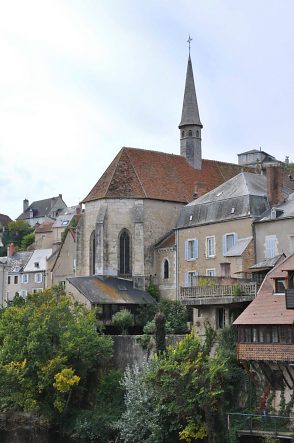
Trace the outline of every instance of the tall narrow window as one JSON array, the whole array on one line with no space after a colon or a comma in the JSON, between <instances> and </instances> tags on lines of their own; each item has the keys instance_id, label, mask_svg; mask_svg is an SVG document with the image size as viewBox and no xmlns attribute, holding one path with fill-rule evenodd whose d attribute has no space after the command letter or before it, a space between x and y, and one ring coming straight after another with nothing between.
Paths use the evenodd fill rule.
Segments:
<instances>
[{"instance_id":1,"label":"tall narrow window","mask_svg":"<svg viewBox=\"0 0 294 443\"><path fill-rule=\"evenodd\" d=\"M165 259L164 262L164 279L168 279L169 277L169 263L167 259Z\"/></svg>"},{"instance_id":2,"label":"tall narrow window","mask_svg":"<svg viewBox=\"0 0 294 443\"><path fill-rule=\"evenodd\" d=\"M130 249L130 236L127 230L123 230L120 236L119 241L119 271L121 275L127 275L131 274L131 270Z\"/></svg>"},{"instance_id":3,"label":"tall narrow window","mask_svg":"<svg viewBox=\"0 0 294 443\"><path fill-rule=\"evenodd\" d=\"M95 270L96 258L95 260L96 254L96 238L95 231L93 231L90 237L90 275L94 275L95 274Z\"/></svg>"},{"instance_id":4,"label":"tall narrow window","mask_svg":"<svg viewBox=\"0 0 294 443\"><path fill-rule=\"evenodd\" d=\"M277 247L277 239L275 235L270 235L265 237L265 258L272 258L278 254Z\"/></svg>"}]
</instances>

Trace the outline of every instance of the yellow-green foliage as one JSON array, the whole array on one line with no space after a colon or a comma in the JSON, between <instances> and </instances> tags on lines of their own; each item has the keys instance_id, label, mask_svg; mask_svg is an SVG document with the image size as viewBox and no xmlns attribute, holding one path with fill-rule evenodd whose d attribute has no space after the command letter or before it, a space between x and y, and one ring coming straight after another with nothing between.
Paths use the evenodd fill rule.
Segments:
<instances>
[{"instance_id":1,"label":"yellow-green foliage","mask_svg":"<svg viewBox=\"0 0 294 443\"><path fill-rule=\"evenodd\" d=\"M196 439L203 439L207 437L207 425L205 424L196 425L193 421L191 421L185 426L184 430L179 432L179 439L189 443L193 442Z\"/></svg>"},{"instance_id":2,"label":"yellow-green foliage","mask_svg":"<svg viewBox=\"0 0 294 443\"><path fill-rule=\"evenodd\" d=\"M76 390L75 402L86 390L89 371L94 371L103 362L110 358L112 351L112 342L111 338L98 333L96 329L95 311L89 311L78 304L74 304L68 296L59 289L55 288L36 294L29 294L26 300L17 300L6 308L0 311L0 412L15 410L40 412L51 418L56 418L56 409L61 413L64 407L70 407L71 390Z\"/></svg>"},{"instance_id":3,"label":"yellow-green foliage","mask_svg":"<svg viewBox=\"0 0 294 443\"><path fill-rule=\"evenodd\" d=\"M54 375L55 382L53 384L54 388L58 391L62 393L66 393L70 391L73 387L74 386L79 384L80 378L79 376L75 375L73 369L71 368L64 368L62 371Z\"/></svg>"}]
</instances>

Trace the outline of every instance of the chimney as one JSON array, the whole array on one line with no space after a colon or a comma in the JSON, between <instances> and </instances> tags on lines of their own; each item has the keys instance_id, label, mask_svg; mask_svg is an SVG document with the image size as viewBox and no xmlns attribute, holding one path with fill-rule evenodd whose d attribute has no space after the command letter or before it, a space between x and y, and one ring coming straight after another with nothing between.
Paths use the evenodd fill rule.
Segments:
<instances>
[{"instance_id":1,"label":"chimney","mask_svg":"<svg viewBox=\"0 0 294 443\"><path fill-rule=\"evenodd\" d=\"M283 193L283 170L281 167L275 166L270 166L266 169L267 181L267 194L269 203L271 207L280 203L283 202L284 198Z\"/></svg>"},{"instance_id":2,"label":"chimney","mask_svg":"<svg viewBox=\"0 0 294 443\"><path fill-rule=\"evenodd\" d=\"M24 212L28 209L29 205L29 203L28 199L24 199L23 202L23 212Z\"/></svg>"},{"instance_id":3,"label":"chimney","mask_svg":"<svg viewBox=\"0 0 294 443\"><path fill-rule=\"evenodd\" d=\"M62 199L62 194L59 194L59 198Z\"/></svg>"},{"instance_id":4,"label":"chimney","mask_svg":"<svg viewBox=\"0 0 294 443\"><path fill-rule=\"evenodd\" d=\"M81 213L81 207L79 206L77 207L76 208L76 215L80 215Z\"/></svg>"},{"instance_id":5,"label":"chimney","mask_svg":"<svg viewBox=\"0 0 294 443\"><path fill-rule=\"evenodd\" d=\"M7 248L7 255L8 257L12 257L13 256L15 252L15 248L14 243L11 242L11 244L10 242Z\"/></svg>"}]
</instances>

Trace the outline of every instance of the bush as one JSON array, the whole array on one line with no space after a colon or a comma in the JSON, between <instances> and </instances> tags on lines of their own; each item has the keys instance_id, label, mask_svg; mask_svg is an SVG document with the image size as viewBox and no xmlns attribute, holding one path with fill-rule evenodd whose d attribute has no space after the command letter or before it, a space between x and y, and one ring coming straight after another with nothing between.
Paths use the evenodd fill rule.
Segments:
<instances>
[{"instance_id":1,"label":"bush","mask_svg":"<svg viewBox=\"0 0 294 443\"><path fill-rule=\"evenodd\" d=\"M112 323L114 327L118 329L122 334L127 334L128 330L134 323L134 318L132 314L126 309L124 309L120 311L113 315L112 319Z\"/></svg>"}]
</instances>

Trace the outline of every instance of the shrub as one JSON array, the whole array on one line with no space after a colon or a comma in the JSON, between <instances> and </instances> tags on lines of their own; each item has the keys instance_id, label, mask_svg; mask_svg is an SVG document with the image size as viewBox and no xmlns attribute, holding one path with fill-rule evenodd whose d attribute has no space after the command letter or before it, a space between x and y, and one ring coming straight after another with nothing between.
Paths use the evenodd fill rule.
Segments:
<instances>
[{"instance_id":1,"label":"shrub","mask_svg":"<svg viewBox=\"0 0 294 443\"><path fill-rule=\"evenodd\" d=\"M124 309L120 311L113 315L112 319L112 323L114 327L118 329L122 334L127 334L128 330L134 323L134 318L132 314L126 309Z\"/></svg>"}]
</instances>

